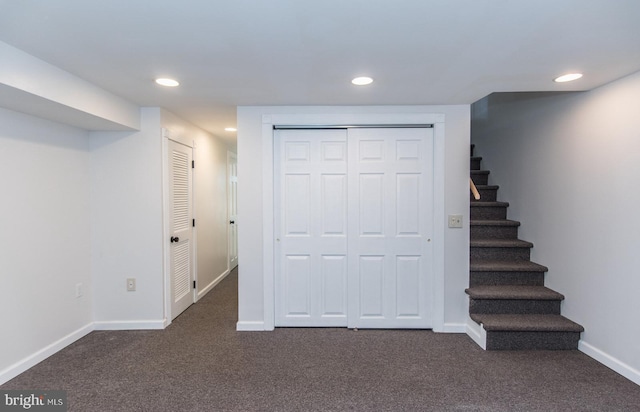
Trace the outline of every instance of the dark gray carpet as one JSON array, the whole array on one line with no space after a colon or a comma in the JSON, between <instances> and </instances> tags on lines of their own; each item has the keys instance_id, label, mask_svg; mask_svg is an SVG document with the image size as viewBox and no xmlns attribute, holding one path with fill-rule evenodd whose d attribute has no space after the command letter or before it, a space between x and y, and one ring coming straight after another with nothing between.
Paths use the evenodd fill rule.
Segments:
<instances>
[{"instance_id":1,"label":"dark gray carpet","mask_svg":"<svg viewBox=\"0 0 640 412\"><path fill-rule=\"evenodd\" d=\"M94 332L2 386L1 389L62 389L67 391L71 411L479 411L640 411L640 387L577 351L484 352L464 334L436 334L429 331L386 331L334 329L278 329L273 332L236 332L237 308L237 275L233 273L211 292L179 317L165 331L106 331Z\"/></svg>"}]
</instances>

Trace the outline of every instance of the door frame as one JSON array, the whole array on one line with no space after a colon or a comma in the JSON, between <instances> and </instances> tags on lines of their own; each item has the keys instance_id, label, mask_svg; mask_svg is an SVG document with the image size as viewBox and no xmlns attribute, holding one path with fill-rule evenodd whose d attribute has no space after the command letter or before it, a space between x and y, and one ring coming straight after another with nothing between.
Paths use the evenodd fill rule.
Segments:
<instances>
[{"instance_id":1,"label":"door frame","mask_svg":"<svg viewBox=\"0 0 640 412\"><path fill-rule=\"evenodd\" d=\"M192 152L196 149L194 140L175 133L168 129L162 127L162 202L163 236L162 240L163 250L163 281L164 286L163 290L164 314L164 328L172 323L171 294L171 276L170 253L170 244L169 240L171 235L169 218L170 216L169 180L168 140L172 140L191 148ZM196 228L192 226L192 263L194 280L197 282L197 235ZM191 182L192 190L192 199L195 199L195 173L193 173ZM194 220L196 216L195 200L192 203L192 216ZM197 289L192 289L194 303L198 300ZM195 157L195 153L193 153L192 159Z\"/></svg>"},{"instance_id":2,"label":"door frame","mask_svg":"<svg viewBox=\"0 0 640 412\"><path fill-rule=\"evenodd\" d=\"M446 219L445 212L444 168L445 154L445 115L436 113L383 113L379 114L363 113L355 114L275 114L262 116L262 162L263 188L262 192L263 216L271 218L270 223L263 226L263 280L264 330L273 330L275 326L275 230L275 220L274 193L275 187L274 126L296 126L307 127L340 126L393 125L404 126L432 124L434 131L434 195L433 272L433 331L444 332L444 306L445 302L444 273L444 248Z\"/></svg>"},{"instance_id":3,"label":"door frame","mask_svg":"<svg viewBox=\"0 0 640 412\"><path fill-rule=\"evenodd\" d=\"M239 265L237 261L234 267L231 267L231 256L232 246L231 225L230 221L232 216L231 213L231 207L230 203L232 199L231 192L231 172L230 174L231 159L234 159L236 166L236 180L237 178L237 153L228 150L227 153L227 241L228 245L227 246L227 268L229 272ZM237 221L237 187L236 188L236 199L234 200L236 205L236 215L233 220ZM236 228L236 254L237 252L237 226ZM237 185L237 179L235 184ZM235 222L234 225L238 225Z\"/></svg>"}]
</instances>

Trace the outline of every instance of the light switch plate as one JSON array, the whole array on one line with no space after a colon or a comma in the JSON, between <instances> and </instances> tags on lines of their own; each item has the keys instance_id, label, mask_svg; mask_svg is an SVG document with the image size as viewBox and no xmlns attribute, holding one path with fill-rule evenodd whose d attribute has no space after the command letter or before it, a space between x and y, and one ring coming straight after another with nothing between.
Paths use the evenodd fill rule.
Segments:
<instances>
[{"instance_id":1,"label":"light switch plate","mask_svg":"<svg viewBox=\"0 0 640 412\"><path fill-rule=\"evenodd\" d=\"M462 228L463 226L463 216L461 215L449 215L448 218L448 227L451 228Z\"/></svg>"}]
</instances>

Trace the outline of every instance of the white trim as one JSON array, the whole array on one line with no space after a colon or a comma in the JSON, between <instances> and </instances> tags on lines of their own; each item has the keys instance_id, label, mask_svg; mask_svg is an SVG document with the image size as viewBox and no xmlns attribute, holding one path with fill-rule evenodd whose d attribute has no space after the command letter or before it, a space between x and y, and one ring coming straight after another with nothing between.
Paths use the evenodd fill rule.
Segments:
<instances>
[{"instance_id":1,"label":"white trim","mask_svg":"<svg viewBox=\"0 0 640 412\"><path fill-rule=\"evenodd\" d=\"M238 321L236 325L236 331L258 331L273 330L273 328L269 329L265 328L265 322L259 321Z\"/></svg>"},{"instance_id":2,"label":"white trim","mask_svg":"<svg viewBox=\"0 0 640 412\"><path fill-rule=\"evenodd\" d=\"M484 350L486 350L486 337L487 339L486 331L483 326L476 323L476 322L469 318L466 325L466 332L469 337Z\"/></svg>"},{"instance_id":3,"label":"white trim","mask_svg":"<svg viewBox=\"0 0 640 412\"><path fill-rule=\"evenodd\" d=\"M237 257L236 258L235 266L231 267L232 236L231 235L231 208L230 202L231 198L230 193L231 184L230 167L232 157L235 161L236 167L236 180L237 178L237 153L227 150L226 177L226 190L227 224L227 266L229 272L238 266ZM236 196L235 200L236 208L236 215L234 215L234 221L238 222L237 213L237 187L236 189ZM235 248L237 254L237 228L236 230Z\"/></svg>"},{"instance_id":4,"label":"white trim","mask_svg":"<svg viewBox=\"0 0 640 412\"><path fill-rule=\"evenodd\" d=\"M467 331L467 325L463 323L444 323L443 328L441 331L435 331L433 332L452 333L466 333Z\"/></svg>"},{"instance_id":5,"label":"white trim","mask_svg":"<svg viewBox=\"0 0 640 412\"><path fill-rule=\"evenodd\" d=\"M434 126L434 139L433 192L434 196L433 213L434 221L432 226L434 231L433 236L434 241L433 252L433 257L434 261L433 266L433 316L432 323L434 332L445 332L445 263L445 227L447 220L445 213L445 158L446 154L445 149L445 119L444 115L437 115L433 122Z\"/></svg>"},{"instance_id":6,"label":"white trim","mask_svg":"<svg viewBox=\"0 0 640 412\"><path fill-rule=\"evenodd\" d=\"M211 290L219 283L230 273L230 269L227 269L209 284L204 288L201 291L197 292L197 300L198 300L208 293Z\"/></svg>"},{"instance_id":7,"label":"white trim","mask_svg":"<svg viewBox=\"0 0 640 412\"><path fill-rule=\"evenodd\" d=\"M578 350L623 376L638 385L640 385L640 371L610 355L590 344L582 340L580 340L578 344Z\"/></svg>"},{"instance_id":8,"label":"white trim","mask_svg":"<svg viewBox=\"0 0 640 412\"><path fill-rule=\"evenodd\" d=\"M445 212L444 168L445 156L445 115L434 113L396 113L366 114L275 114L262 116L262 171L263 179L262 194L263 216L266 222L263 226L263 287L264 329L241 329L245 330L273 330L275 323L275 291L274 278L275 274L274 261L275 243L273 222L274 210L274 156L273 125L317 125L400 124L434 124L434 193L435 197L434 208L434 252L433 317L432 322L434 332L444 332L444 319L445 292L444 283L444 250L446 217Z\"/></svg>"},{"instance_id":9,"label":"white trim","mask_svg":"<svg viewBox=\"0 0 640 412\"><path fill-rule=\"evenodd\" d=\"M9 366L0 372L0 385L3 384L17 376L71 344L85 336L94 330L94 323L90 323L50 344L21 360Z\"/></svg>"},{"instance_id":10,"label":"white trim","mask_svg":"<svg viewBox=\"0 0 640 412\"><path fill-rule=\"evenodd\" d=\"M155 330L164 329L166 326L166 318L161 320L133 320L111 321L100 321L94 322L94 330Z\"/></svg>"},{"instance_id":11,"label":"white trim","mask_svg":"<svg viewBox=\"0 0 640 412\"><path fill-rule=\"evenodd\" d=\"M263 249L264 275L263 279L264 319L264 325L262 330L273 330L275 327L275 282L274 253L275 249L274 238L274 227L272 218L274 214L274 158L273 123L271 123L271 116L264 115L263 120L262 132L263 154L263 169L262 173L263 177L263 214L265 223L263 226ZM254 330L252 329L237 329L240 330Z\"/></svg>"},{"instance_id":12,"label":"white trim","mask_svg":"<svg viewBox=\"0 0 640 412\"><path fill-rule=\"evenodd\" d=\"M175 133L168 129L162 127L162 131L163 137L184 145L191 148L195 148L195 144L194 140L184 136Z\"/></svg>"},{"instance_id":13,"label":"white trim","mask_svg":"<svg viewBox=\"0 0 640 412\"><path fill-rule=\"evenodd\" d=\"M162 184L161 188L162 194L162 215L163 235L162 240L163 266L163 296L164 308L163 312L164 316L168 321L167 325L171 323L171 303L170 255L169 244L165 241L170 237L169 218L169 197L168 184L169 180L168 161L168 141L170 133L168 129L162 128Z\"/></svg>"},{"instance_id":14,"label":"white trim","mask_svg":"<svg viewBox=\"0 0 640 412\"><path fill-rule=\"evenodd\" d=\"M262 124L271 124L271 131L274 125L293 125L302 126L306 125L317 126L326 125L341 126L369 124L382 125L395 125L402 124L409 125L444 123L444 114L426 113L385 113L381 114L363 113L355 113L353 114L281 114L263 115L262 120Z\"/></svg>"},{"instance_id":15,"label":"white trim","mask_svg":"<svg viewBox=\"0 0 640 412\"><path fill-rule=\"evenodd\" d=\"M192 242L191 249L192 257L191 261L192 267L192 276L193 274L192 282L195 282L196 287L193 288L192 293L192 304L197 302L199 297L198 290L199 285L198 278L197 252L198 248L198 227L192 224L191 229L191 236ZM191 195L192 219L197 222L197 213L196 198L197 186L196 182L197 178L195 168L192 167L191 172ZM191 147L191 158L195 165L196 151L196 145L194 140L192 140L193 144Z\"/></svg>"}]
</instances>

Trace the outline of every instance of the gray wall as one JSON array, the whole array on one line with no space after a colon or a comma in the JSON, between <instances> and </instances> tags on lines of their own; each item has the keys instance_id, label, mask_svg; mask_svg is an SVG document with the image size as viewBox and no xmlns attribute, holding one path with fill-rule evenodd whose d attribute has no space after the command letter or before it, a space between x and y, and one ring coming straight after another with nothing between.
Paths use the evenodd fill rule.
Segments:
<instances>
[{"instance_id":1,"label":"gray wall","mask_svg":"<svg viewBox=\"0 0 640 412\"><path fill-rule=\"evenodd\" d=\"M588 92L555 94L547 93L510 93L494 94L472 105L472 142L476 144L476 153L483 157L484 168L491 170L490 183L500 185L499 200L510 202L509 218L522 221L520 238L533 242L532 260L550 267L545 284L567 296L562 308L564 315L582 324L585 328L580 349L640 384L640 329L639 325L640 301L637 296L640 289L640 215L636 212L640 199L640 72Z\"/></svg>"},{"instance_id":2,"label":"gray wall","mask_svg":"<svg viewBox=\"0 0 640 412\"><path fill-rule=\"evenodd\" d=\"M142 108L141 113L141 130L136 132L90 132L91 162L91 229L92 265L91 272L94 289L94 320L98 329L129 329L162 328L164 321L163 292L162 205L162 144L160 121L160 108ZM126 292L126 278L136 278L136 292Z\"/></svg>"},{"instance_id":3,"label":"gray wall","mask_svg":"<svg viewBox=\"0 0 640 412\"><path fill-rule=\"evenodd\" d=\"M0 342L0 384L90 331L92 319L92 280L90 276L90 167L89 134L83 130L0 108L0 186L3 190L0 205L0 321L2 325L2 338ZM81 296L76 297L76 287L80 288ZM15 366L21 359L23 364Z\"/></svg>"}]
</instances>

